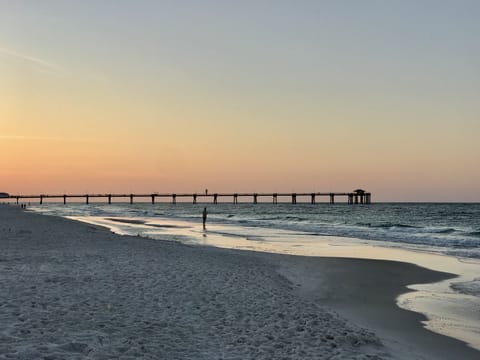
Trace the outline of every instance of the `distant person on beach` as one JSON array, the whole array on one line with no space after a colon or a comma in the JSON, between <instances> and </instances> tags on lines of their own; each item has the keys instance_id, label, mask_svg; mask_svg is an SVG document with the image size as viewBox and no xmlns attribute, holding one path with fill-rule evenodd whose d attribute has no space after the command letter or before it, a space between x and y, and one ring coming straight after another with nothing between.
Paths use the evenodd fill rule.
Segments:
<instances>
[{"instance_id":1,"label":"distant person on beach","mask_svg":"<svg viewBox=\"0 0 480 360\"><path fill-rule=\"evenodd\" d=\"M205 207L203 211L203 229L206 230L206 226L207 214L207 208Z\"/></svg>"}]
</instances>

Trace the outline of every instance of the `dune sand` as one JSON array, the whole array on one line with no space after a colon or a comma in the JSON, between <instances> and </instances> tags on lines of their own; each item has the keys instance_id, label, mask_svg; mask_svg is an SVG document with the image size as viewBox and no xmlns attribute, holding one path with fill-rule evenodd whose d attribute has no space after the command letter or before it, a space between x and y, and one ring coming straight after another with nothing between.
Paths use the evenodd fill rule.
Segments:
<instances>
[{"instance_id":1,"label":"dune sand","mask_svg":"<svg viewBox=\"0 0 480 360\"><path fill-rule=\"evenodd\" d=\"M478 358L478 353L457 341L423 330L420 325L421 316L398 308L394 300L406 284L443 279L448 275L425 270L412 265L383 261L300 257L239 251L202 246L189 246L171 242L116 235L105 229L65 219L24 212L17 207L1 205L0 212L0 359L311 359Z\"/></svg>"}]
</instances>

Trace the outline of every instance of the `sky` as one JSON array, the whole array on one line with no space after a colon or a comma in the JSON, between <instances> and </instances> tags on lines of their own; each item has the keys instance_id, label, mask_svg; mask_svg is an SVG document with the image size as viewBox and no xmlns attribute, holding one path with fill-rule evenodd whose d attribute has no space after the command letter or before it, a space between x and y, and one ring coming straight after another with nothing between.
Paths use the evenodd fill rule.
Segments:
<instances>
[{"instance_id":1,"label":"sky","mask_svg":"<svg viewBox=\"0 0 480 360\"><path fill-rule=\"evenodd\" d=\"M361 187L372 192L372 201L480 201L480 0L415 0L253 1L41 0L0 0L0 190L13 194L135 192L217 192L350 191Z\"/></svg>"}]
</instances>

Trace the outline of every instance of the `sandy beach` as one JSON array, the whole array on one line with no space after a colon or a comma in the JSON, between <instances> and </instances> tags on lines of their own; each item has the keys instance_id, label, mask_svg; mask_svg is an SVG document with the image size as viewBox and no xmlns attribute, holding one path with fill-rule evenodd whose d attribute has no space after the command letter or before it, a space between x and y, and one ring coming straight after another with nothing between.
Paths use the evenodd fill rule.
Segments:
<instances>
[{"instance_id":1,"label":"sandy beach","mask_svg":"<svg viewBox=\"0 0 480 360\"><path fill-rule=\"evenodd\" d=\"M25 212L14 206L1 205L0 210L0 324L0 359L335 359L478 359L480 353L459 341L422 329L422 315L400 309L395 302L396 297L407 290L406 285L440 281L453 275L427 270L411 264L387 261L293 256L224 249L206 246L194 246L130 236L118 236L103 228L62 218Z\"/></svg>"}]
</instances>

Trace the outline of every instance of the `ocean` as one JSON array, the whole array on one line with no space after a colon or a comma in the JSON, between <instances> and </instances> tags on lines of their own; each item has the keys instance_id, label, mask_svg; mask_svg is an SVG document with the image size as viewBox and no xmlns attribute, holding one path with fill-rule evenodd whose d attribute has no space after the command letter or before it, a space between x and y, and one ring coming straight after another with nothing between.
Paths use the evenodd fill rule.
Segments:
<instances>
[{"instance_id":1,"label":"ocean","mask_svg":"<svg viewBox=\"0 0 480 360\"><path fill-rule=\"evenodd\" d=\"M370 205L324 204L250 204L246 203L234 204L220 203L216 205L211 204L167 203L137 203L132 205L125 203L114 203L110 205L103 203L93 203L89 205L74 203L65 205L51 203L41 206L32 204L32 209L43 213L62 216L108 218L121 218L141 220L147 223L158 218L167 221L182 221L194 224L201 222L201 214L204 207L208 210L208 224L221 226L226 235L237 236L255 236L257 240L264 234L273 234L276 229L290 231L292 244L298 235L314 237L340 237L367 240L382 246L392 246L408 249L429 251L459 257L480 259L480 204L466 203L375 203ZM136 223L133 229L129 229L128 223L124 222L119 232L138 234L156 238L158 234L162 239L179 240L178 235L146 225L140 228ZM196 242L199 233L192 232L189 237L188 232L183 234L182 241Z\"/></svg>"}]
</instances>

